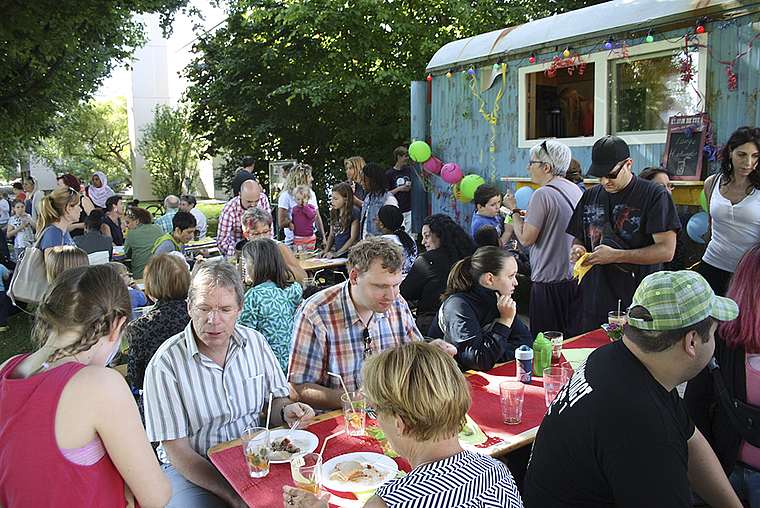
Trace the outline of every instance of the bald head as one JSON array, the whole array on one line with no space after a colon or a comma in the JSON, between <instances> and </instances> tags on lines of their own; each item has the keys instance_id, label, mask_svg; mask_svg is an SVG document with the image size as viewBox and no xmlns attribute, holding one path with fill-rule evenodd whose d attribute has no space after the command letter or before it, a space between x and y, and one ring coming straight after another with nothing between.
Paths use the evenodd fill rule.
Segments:
<instances>
[{"instance_id":1,"label":"bald head","mask_svg":"<svg viewBox=\"0 0 760 508\"><path fill-rule=\"evenodd\" d=\"M256 206L260 197L261 188L256 180L245 180L241 186L240 193L241 206L245 211L252 206Z\"/></svg>"}]
</instances>

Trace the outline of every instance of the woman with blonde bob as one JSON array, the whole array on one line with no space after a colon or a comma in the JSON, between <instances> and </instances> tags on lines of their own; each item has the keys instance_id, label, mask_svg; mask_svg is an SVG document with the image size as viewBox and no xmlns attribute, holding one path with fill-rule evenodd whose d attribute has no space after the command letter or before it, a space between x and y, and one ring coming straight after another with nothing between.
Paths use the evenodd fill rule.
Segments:
<instances>
[{"instance_id":1,"label":"woman with blonde bob","mask_svg":"<svg viewBox=\"0 0 760 508\"><path fill-rule=\"evenodd\" d=\"M21 506L120 507L133 506L135 501L144 508L165 506L171 496L171 485L161 469L148 441L130 390L119 373L105 367L118 350L124 326L130 314L130 303L126 288L113 268L100 265L89 267L76 267L62 273L51 286L37 309L33 336L41 346L36 352L10 358L0 368L0 441L3 445L0 463L0 505L11 508ZM40 474L44 470L55 474Z\"/></svg>"},{"instance_id":2,"label":"woman with blonde bob","mask_svg":"<svg viewBox=\"0 0 760 508\"><path fill-rule=\"evenodd\" d=\"M353 205L362 208L364 195L365 194L361 180L361 171L366 164L365 160L360 156L356 156L346 159L344 162L345 171L348 179L346 183L350 185L354 196L353 201Z\"/></svg>"},{"instance_id":3,"label":"woman with blonde bob","mask_svg":"<svg viewBox=\"0 0 760 508\"><path fill-rule=\"evenodd\" d=\"M142 392L146 368L158 347L167 339L181 332L187 325L190 319L186 303L191 277L187 264L177 256L164 253L151 258L144 270L145 293L156 302L149 312L135 319L126 326L125 337L129 343L128 368L128 377L133 388ZM141 415L143 410L142 394L137 399Z\"/></svg>"},{"instance_id":4,"label":"woman with blonde bob","mask_svg":"<svg viewBox=\"0 0 760 508\"><path fill-rule=\"evenodd\" d=\"M47 255L48 250L54 246L67 245L77 247L69 232L69 226L79 220L80 211L80 194L70 187L64 188L58 187L51 194L41 199L40 204L40 212L37 224L37 237L40 241L39 248Z\"/></svg>"},{"instance_id":5,"label":"woman with blonde bob","mask_svg":"<svg viewBox=\"0 0 760 508\"><path fill-rule=\"evenodd\" d=\"M362 369L365 393L369 403L377 410L379 424L395 451L410 462L412 471L403 478L394 479L380 487L364 506L370 508L416 506L424 497L427 505L443 508L469 505L477 500L479 506L522 507L522 502L511 474L503 464L491 457L463 450L459 443L458 435L465 421L471 402L469 390L466 380L450 356L435 346L421 342L414 342L386 350L365 360ZM308 507L328 507L327 496L319 500L307 491L285 486L284 491L285 506Z\"/></svg>"}]
</instances>

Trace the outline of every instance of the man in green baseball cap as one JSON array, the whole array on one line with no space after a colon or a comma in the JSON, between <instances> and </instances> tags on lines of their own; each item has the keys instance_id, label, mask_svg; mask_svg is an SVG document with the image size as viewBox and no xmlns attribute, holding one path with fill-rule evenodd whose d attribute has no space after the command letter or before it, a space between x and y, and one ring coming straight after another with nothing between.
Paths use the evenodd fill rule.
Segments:
<instances>
[{"instance_id":1,"label":"man in green baseball cap","mask_svg":"<svg viewBox=\"0 0 760 508\"><path fill-rule=\"evenodd\" d=\"M690 485L710 506L741 507L717 458L705 438L693 424L675 387L694 377L706 366L714 351L713 335L717 322L733 320L738 316L738 306L730 299L716 296L706 281L696 271L655 272L644 278L634 294L623 339L598 349L579 367L548 409L536 437L523 491L525 507L644 506L691 507Z\"/></svg>"}]
</instances>

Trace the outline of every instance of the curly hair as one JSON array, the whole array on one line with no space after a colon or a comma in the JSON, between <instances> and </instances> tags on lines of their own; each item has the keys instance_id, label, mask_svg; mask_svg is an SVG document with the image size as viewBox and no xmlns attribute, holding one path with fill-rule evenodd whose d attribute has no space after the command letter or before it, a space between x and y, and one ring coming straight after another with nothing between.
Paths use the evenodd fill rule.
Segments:
<instances>
[{"instance_id":1,"label":"curly hair","mask_svg":"<svg viewBox=\"0 0 760 508\"><path fill-rule=\"evenodd\" d=\"M440 248L448 252L453 261L458 261L474 253L476 247L473 243L472 238L450 216L443 214L435 214L425 218L423 222L438 239L440 243Z\"/></svg>"}]
</instances>

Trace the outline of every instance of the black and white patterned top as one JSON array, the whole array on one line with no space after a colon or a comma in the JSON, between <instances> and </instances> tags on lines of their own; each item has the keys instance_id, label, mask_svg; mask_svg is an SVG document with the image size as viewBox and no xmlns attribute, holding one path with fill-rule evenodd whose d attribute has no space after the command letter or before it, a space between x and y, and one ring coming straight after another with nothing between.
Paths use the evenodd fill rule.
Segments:
<instances>
[{"instance_id":1,"label":"black and white patterned top","mask_svg":"<svg viewBox=\"0 0 760 508\"><path fill-rule=\"evenodd\" d=\"M417 467L405 477L392 480L377 489L376 494L391 508L523 508L522 501L511 474L504 464L490 457L467 451L463 451L449 458Z\"/></svg>"}]
</instances>

